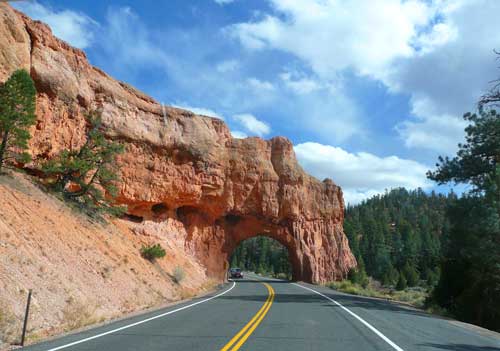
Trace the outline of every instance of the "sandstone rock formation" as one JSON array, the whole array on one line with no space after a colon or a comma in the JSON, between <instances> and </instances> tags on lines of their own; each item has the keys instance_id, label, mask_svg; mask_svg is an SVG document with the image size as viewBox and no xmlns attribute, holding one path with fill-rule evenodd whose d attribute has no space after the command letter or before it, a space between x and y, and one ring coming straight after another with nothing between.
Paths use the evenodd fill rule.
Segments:
<instances>
[{"instance_id":1,"label":"sandstone rock formation","mask_svg":"<svg viewBox=\"0 0 500 351\"><path fill-rule=\"evenodd\" d=\"M343 216L344 204L341 189L329 180L321 182L305 173L297 163L292 145L286 138L277 137L267 141L258 138L233 139L223 121L214 118L199 116L184 110L168 107L164 119L161 106L152 99L124 83L113 79L97 68L90 65L83 52L54 37L47 25L32 20L4 4L0 4L0 81L4 81L13 70L21 67L29 70L37 88L37 123L32 131L31 152L35 159L50 157L65 148L76 148L83 144L85 125L84 113L89 109L101 109L104 122L109 129L109 137L125 143L127 152L120 157L122 183L119 201L128 206L128 211L140 224L142 232L182 237L186 251L195 256L206 267L208 275L221 279L225 273L228 257L241 240L257 235L267 235L279 241L289 249L295 279L313 282L323 282L341 278L356 264L343 231ZM174 234L172 227L178 228Z\"/></svg>"}]
</instances>

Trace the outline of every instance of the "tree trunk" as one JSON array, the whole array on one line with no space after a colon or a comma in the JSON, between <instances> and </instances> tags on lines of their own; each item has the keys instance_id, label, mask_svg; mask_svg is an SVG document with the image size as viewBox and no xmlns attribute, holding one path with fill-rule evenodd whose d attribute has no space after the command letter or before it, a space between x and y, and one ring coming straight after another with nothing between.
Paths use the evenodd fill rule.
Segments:
<instances>
[{"instance_id":1,"label":"tree trunk","mask_svg":"<svg viewBox=\"0 0 500 351\"><path fill-rule=\"evenodd\" d=\"M83 186L82 186L81 190L73 193L68 193L66 196L74 198L75 197L80 197L86 195L90 189L90 188L94 182L97 175L102 165L102 164L103 163L99 164L96 170L92 176L89 182Z\"/></svg>"},{"instance_id":2,"label":"tree trunk","mask_svg":"<svg viewBox=\"0 0 500 351\"><path fill-rule=\"evenodd\" d=\"M2 141L0 147L0 173L2 172L2 168L3 166L5 153L7 145L7 143L9 132L7 131L5 131L2 137Z\"/></svg>"}]
</instances>

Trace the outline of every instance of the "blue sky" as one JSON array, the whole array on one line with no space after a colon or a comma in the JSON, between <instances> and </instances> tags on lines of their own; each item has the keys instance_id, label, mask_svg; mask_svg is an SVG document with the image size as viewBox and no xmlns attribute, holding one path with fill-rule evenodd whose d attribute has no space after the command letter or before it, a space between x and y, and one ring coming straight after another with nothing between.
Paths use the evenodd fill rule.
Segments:
<instances>
[{"instance_id":1,"label":"blue sky","mask_svg":"<svg viewBox=\"0 0 500 351\"><path fill-rule=\"evenodd\" d=\"M434 184L426 179L425 172L434 165L438 155L453 155L463 135L462 113L475 109L475 101L489 86L489 82L500 75L492 49L500 49L500 33L496 27L500 4L498 0L379 0L355 1L323 0L282 0L62 1L40 0L13 5L32 17L48 23L57 36L84 50L92 63L116 78L133 85L163 103L182 107L224 119L235 137L284 135L293 141L299 161L303 167L318 178L330 177L344 189L346 200L352 204L393 187L435 189Z\"/></svg>"}]
</instances>

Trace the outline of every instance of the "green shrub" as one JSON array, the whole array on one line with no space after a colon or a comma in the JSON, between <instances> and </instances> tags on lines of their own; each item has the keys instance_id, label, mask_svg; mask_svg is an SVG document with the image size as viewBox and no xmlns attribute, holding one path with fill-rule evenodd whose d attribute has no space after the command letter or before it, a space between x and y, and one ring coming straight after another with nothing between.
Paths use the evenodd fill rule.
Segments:
<instances>
[{"instance_id":1,"label":"green shrub","mask_svg":"<svg viewBox=\"0 0 500 351\"><path fill-rule=\"evenodd\" d=\"M411 286L416 286L419 282L419 275L415 268L407 263L406 263L402 270L408 286L413 287Z\"/></svg>"},{"instance_id":2,"label":"green shrub","mask_svg":"<svg viewBox=\"0 0 500 351\"><path fill-rule=\"evenodd\" d=\"M182 267L178 266L177 265L174 269L173 273L173 277L174 281L178 284L184 279L185 275L184 269Z\"/></svg>"},{"instance_id":3,"label":"green shrub","mask_svg":"<svg viewBox=\"0 0 500 351\"><path fill-rule=\"evenodd\" d=\"M419 308L423 307L428 294L425 290L421 289L414 289L410 288L403 291L395 291L391 293L391 298L395 300L408 303Z\"/></svg>"},{"instance_id":4,"label":"green shrub","mask_svg":"<svg viewBox=\"0 0 500 351\"><path fill-rule=\"evenodd\" d=\"M291 278L291 276L289 274L285 273L276 273L278 274L274 274L274 277L278 279L286 280L290 280Z\"/></svg>"},{"instance_id":5,"label":"green shrub","mask_svg":"<svg viewBox=\"0 0 500 351\"><path fill-rule=\"evenodd\" d=\"M360 259L358 265L358 269L351 269L348 274L348 278L351 283L360 285L364 288L368 287L369 279L362 263L362 259Z\"/></svg>"},{"instance_id":6,"label":"green shrub","mask_svg":"<svg viewBox=\"0 0 500 351\"><path fill-rule=\"evenodd\" d=\"M154 261L157 258L161 258L165 256L166 255L166 251L159 245L161 244L154 244L156 245L144 246L142 247L140 251L142 257L150 261Z\"/></svg>"},{"instance_id":7,"label":"green shrub","mask_svg":"<svg viewBox=\"0 0 500 351\"><path fill-rule=\"evenodd\" d=\"M396 290L400 291L406 289L407 285L407 281L403 273L401 272L396 286Z\"/></svg>"},{"instance_id":8,"label":"green shrub","mask_svg":"<svg viewBox=\"0 0 500 351\"><path fill-rule=\"evenodd\" d=\"M352 282L348 280L344 280L339 282L331 282L326 285L333 289L346 293L350 294L364 296L379 297L383 297L385 296L367 285L367 287L363 287L360 285Z\"/></svg>"}]
</instances>

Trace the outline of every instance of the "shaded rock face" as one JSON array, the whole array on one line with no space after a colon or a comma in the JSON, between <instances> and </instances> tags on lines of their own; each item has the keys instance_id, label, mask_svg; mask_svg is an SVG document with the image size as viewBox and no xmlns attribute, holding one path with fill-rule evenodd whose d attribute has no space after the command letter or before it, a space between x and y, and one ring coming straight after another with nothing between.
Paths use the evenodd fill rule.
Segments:
<instances>
[{"instance_id":1,"label":"shaded rock face","mask_svg":"<svg viewBox=\"0 0 500 351\"><path fill-rule=\"evenodd\" d=\"M233 139L223 121L213 118L195 115L187 111L166 106L164 115L161 106L152 99L131 87L110 77L100 70L90 65L83 52L54 37L46 25L32 20L4 4L0 5L0 81L5 81L12 71L18 68L25 68L31 73L37 88L37 124L33 129L30 150L35 159L49 158L66 148L77 148L83 144L86 126L84 115L90 109L101 109L104 123L108 128L108 137L126 144L126 153L119 158L121 177L119 202L127 205L129 214L137 221L142 221L145 230L163 227L151 223L173 222L179 229L176 235L183 235L185 250L196 257L206 268L209 275L221 279L228 267L228 257L242 240L258 235L264 235L274 238L288 248L295 279L311 282L323 282L343 278L356 263L343 230L344 203L341 189L329 180L321 182L305 173L298 164L290 141L280 136L266 141L259 138ZM161 233L168 237L170 233Z\"/></svg>"}]
</instances>

